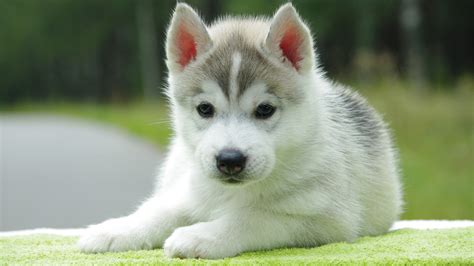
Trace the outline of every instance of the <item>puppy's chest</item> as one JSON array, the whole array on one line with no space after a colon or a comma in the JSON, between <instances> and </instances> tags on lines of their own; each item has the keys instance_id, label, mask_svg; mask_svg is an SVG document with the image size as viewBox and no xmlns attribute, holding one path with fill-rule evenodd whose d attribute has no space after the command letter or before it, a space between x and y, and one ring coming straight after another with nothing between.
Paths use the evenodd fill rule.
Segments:
<instances>
[{"instance_id":1,"label":"puppy's chest","mask_svg":"<svg viewBox=\"0 0 474 266\"><path fill-rule=\"evenodd\" d=\"M249 206L244 198L227 193L208 193L198 193L192 203L192 211L194 218L200 221L207 221L216 219L230 214L237 211L246 209Z\"/></svg>"},{"instance_id":2,"label":"puppy's chest","mask_svg":"<svg viewBox=\"0 0 474 266\"><path fill-rule=\"evenodd\" d=\"M192 218L198 221L208 221L218 219L225 216L238 214L239 212L246 213L262 212L286 215L315 215L326 203L314 193L293 193L282 196L271 195L255 192L251 193L247 192L227 192L223 191L210 194L208 190L207 193L197 193L195 198L192 201Z\"/></svg>"}]
</instances>

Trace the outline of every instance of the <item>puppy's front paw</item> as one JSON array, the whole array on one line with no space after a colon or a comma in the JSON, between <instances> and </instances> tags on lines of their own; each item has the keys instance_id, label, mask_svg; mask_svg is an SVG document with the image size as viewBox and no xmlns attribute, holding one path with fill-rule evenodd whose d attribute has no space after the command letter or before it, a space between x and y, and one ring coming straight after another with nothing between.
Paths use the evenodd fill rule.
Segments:
<instances>
[{"instance_id":1,"label":"puppy's front paw","mask_svg":"<svg viewBox=\"0 0 474 266\"><path fill-rule=\"evenodd\" d=\"M170 237L164 242L164 252L166 256L173 258L193 258L216 259L234 256L238 254L239 252L232 244L214 234L213 232L201 227L196 225L176 229Z\"/></svg>"},{"instance_id":2,"label":"puppy's front paw","mask_svg":"<svg viewBox=\"0 0 474 266\"><path fill-rule=\"evenodd\" d=\"M134 227L134 222L130 221L126 216L125 218L111 219L100 224L89 226L78 242L78 246L81 251L88 253L117 252L130 250L149 249L153 248L152 241L147 239L147 235L141 232Z\"/></svg>"}]
</instances>

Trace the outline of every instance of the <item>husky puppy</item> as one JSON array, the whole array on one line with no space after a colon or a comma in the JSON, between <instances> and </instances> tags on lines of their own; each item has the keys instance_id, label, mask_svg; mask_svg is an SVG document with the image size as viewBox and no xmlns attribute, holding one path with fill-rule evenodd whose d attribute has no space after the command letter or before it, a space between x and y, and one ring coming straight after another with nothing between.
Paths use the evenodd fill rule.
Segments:
<instances>
[{"instance_id":1,"label":"husky puppy","mask_svg":"<svg viewBox=\"0 0 474 266\"><path fill-rule=\"evenodd\" d=\"M85 252L102 252L162 248L167 257L215 259L234 256L242 252L287 247L311 247L339 241L352 241L361 236L384 234L399 216L401 209L401 190L397 167L397 160L387 128L380 117L361 96L328 80L319 69L310 31L290 3L282 5L272 18L224 18L207 27L193 9L186 4L178 3L168 30L166 48L169 73L167 93L171 104L174 135L170 150L159 177L156 192L131 215L90 226L79 241L79 248Z\"/></svg>"}]
</instances>

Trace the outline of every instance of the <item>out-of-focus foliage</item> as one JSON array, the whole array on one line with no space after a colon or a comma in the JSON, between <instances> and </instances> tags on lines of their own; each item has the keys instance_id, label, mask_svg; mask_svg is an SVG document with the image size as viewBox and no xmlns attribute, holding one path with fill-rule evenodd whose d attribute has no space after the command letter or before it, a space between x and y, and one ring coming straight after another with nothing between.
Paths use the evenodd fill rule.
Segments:
<instances>
[{"instance_id":1,"label":"out-of-focus foliage","mask_svg":"<svg viewBox=\"0 0 474 266\"><path fill-rule=\"evenodd\" d=\"M0 7L0 103L14 103L20 101L49 101L57 99L99 101L121 101L144 96L139 39L139 5L148 2L153 20L154 33L157 37L154 56L160 67L157 76L156 91L161 87L165 76L163 45L166 27L175 3L170 0L40 0L2 0ZM436 83L451 84L461 75L471 75L474 70L474 21L471 14L474 9L474 1L466 0L449 1L439 0L302 0L293 2L313 30L320 55L320 62L331 77L361 80L374 80L387 77L407 77L410 71L410 62L415 61L419 78L427 84ZM199 10L208 22L223 14L271 15L284 0L195 0L188 2ZM405 25L413 25L408 35Z\"/></svg>"}]
</instances>

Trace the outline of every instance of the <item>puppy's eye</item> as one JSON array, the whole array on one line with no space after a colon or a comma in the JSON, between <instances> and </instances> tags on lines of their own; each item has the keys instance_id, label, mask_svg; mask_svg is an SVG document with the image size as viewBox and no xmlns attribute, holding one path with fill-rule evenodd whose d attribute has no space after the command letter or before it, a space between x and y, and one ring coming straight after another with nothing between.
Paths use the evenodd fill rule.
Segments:
<instances>
[{"instance_id":1,"label":"puppy's eye","mask_svg":"<svg viewBox=\"0 0 474 266\"><path fill-rule=\"evenodd\" d=\"M203 102L199 104L196 109L200 116L204 118L209 118L213 116L214 114L214 109L213 105L207 102Z\"/></svg>"},{"instance_id":2,"label":"puppy's eye","mask_svg":"<svg viewBox=\"0 0 474 266\"><path fill-rule=\"evenodd\" d=\"M255 117L259 119L265 119L269 118L275 113L276 109L276 107L272 106L273 105L267 103L263 103L263 104L258 105L255 112Z\"/></svg>"}]
</instances>

